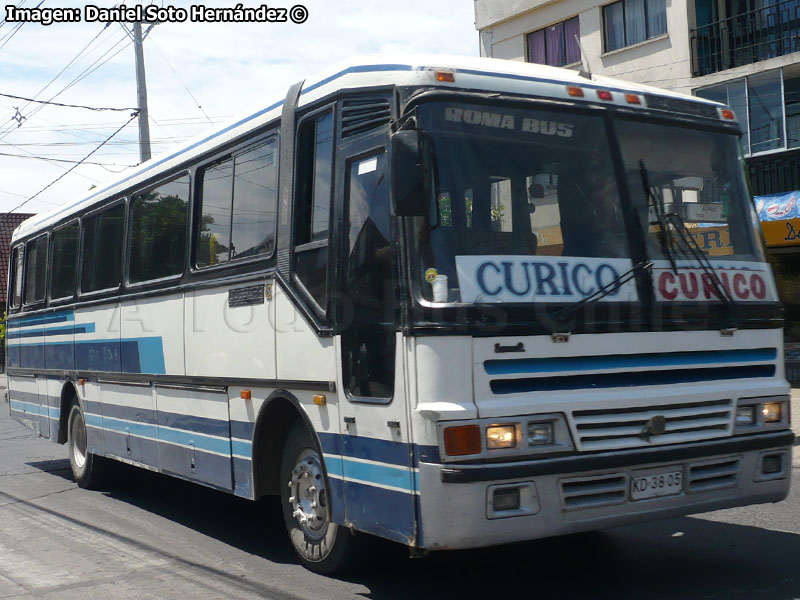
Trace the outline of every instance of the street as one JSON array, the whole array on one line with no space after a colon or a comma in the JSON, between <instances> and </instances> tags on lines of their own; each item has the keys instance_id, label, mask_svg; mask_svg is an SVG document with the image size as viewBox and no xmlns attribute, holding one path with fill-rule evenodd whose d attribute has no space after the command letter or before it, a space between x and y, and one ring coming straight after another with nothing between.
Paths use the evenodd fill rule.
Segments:
<instances>
[{"instance_id":1,"label":"street","mask_svg":"<svg viewBox=\"0 0 800 600\"><path fill-rule=\"evenodd\" d=\"M706 598L777 599L800 598L800 493L797 482L785 503L758 506L484 550L432 554L422 559L410 559L404 549L389 543L376 543L361 571L342 578L324 578L299 568L287 543L276 501L250 502L170 478L120 465L119 483L103 492L80 490L72 480L65 447L38 438L8 416L8 406L0 400L0 598L359 598L432 598L497 596L543 598ZM794 426L800 422L800 390L794 391ZM800 476L800 462L796 451L793 475Z\"/></svg>"}]
</instances>

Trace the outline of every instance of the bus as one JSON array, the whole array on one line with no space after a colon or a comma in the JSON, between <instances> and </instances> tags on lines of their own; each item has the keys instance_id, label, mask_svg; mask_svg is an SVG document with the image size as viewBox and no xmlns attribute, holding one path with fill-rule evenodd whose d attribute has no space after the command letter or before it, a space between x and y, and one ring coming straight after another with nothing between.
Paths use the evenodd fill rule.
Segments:
<instances>
[{"instance_id":1,"label":"bus","mask_svg":"<svg viewBox=\"0 0 800 600\"><path fill-rule=\"evenodd\" d=\"M762 248L739 149L740 127L731 108L702 99L560 68L480 58L381 56L355 59L292 86L285 96L126 173L119 180L20 225L11 244L7 330L8 399L13 417L66 448L77 485L94 489L118 460L251 499L279 495L290 542L305 567L324 574L352 565L364 533L405 544L414 556L437 550L483 547L786 498L790 483L792 435L782 351L782 311Z\"/></svg>"}]
</instances>

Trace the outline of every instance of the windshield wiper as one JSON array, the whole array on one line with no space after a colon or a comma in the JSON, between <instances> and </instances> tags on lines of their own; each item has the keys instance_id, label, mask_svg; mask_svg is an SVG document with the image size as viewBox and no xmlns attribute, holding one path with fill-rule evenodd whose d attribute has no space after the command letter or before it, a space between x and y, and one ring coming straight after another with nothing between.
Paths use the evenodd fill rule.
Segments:
<instances>
[{"instance_id":1,"label":"windshield wiper","mask_svg":"<svg viewBox=\"0 0 800 600\"><path fill-rule=\"evenodd\" d=\"M652 207L656 221L650 221L648 216L648 225L657 224L659 228L658 234L658 238L662 253L667 258L674 273L678 274L674 251L671 238L667 234L667 225L664 206L662 197L657 199L650 186L648 172L642 159L639 159L639 171L648 208Z\"/></svg>"},{"instance_id":2,"label":"windshield wiper","mask_svg":"<svg viewBox=\"0 0 800 600\"><path fill-rule=\"evenodd\" d=\"M672 225L686 249L681 254L689 255L697 262L704 274L710 281L715 292L728 310L728 316L735 322L734 308L735 302L728 290L722 282L716 270L693 236L689 232L684 221L679 214L674 212L666 213L663 204L663 199L658 200L650 187L648 174L644 161L640 159L639 164L640 173L648 206L652 205L656 216L656 221L650 224L659 224L659 239L662 251L669 261L673 271L677 276L678 270L675 258L675 249L672 244L672 237L667 235L668 225Z\"/></svg>"},{"instance_id":3,"label":"windshield wiper","mask_svg":"<svg viewBox=\"0 0 800 600\"><path fill-rule=\"evenodd\" d=\"M555 320L561 321L565 320L578 310L587 305L594 303L607 296L619 290L625 284L653 267L652 261L643 261L633 266L631 269L619 275L608 283L599 288L596 292L554 313L551 317Z\"/></svg>"}]
</instances>

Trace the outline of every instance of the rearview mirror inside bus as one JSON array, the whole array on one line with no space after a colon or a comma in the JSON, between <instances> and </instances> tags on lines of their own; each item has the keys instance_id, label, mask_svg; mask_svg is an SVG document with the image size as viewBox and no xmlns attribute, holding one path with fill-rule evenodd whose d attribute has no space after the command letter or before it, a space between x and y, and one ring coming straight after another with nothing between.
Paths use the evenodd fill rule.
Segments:
<instances>
[{"instance_id":1,"label":"rearview mirror inside bus","mask_svg":"<svg viewBox=\"0 0 800 600\"><path fill-rule=\"evenodd\" d=\"M424 216L428 214L432 190L432 182L430 152L430 147L424 135L418 131L410 130L403 130L395 133L392 137L392 152L393 156L392 185L395 213L399 216Z\"/></svg>"}]
</instances>

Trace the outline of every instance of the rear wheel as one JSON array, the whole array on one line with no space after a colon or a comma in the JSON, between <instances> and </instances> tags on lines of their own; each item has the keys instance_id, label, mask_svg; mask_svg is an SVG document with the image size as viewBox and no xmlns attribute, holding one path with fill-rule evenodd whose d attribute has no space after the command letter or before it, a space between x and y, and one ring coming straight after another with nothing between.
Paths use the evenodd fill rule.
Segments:
<instances>
[{"instance_id":1,"label":"rear wheel","mask_svg":"<svg viewBox=\"0 0 800 600\"><path fill-rule=\"evenodd\" d=\"M321 457L311 436L303 422L297 421L290 430L283 451L281 467L281 497L284 520L293 547L305 567L317 573L328 574L344 570L351 565L355 557L355 541L352 532L331 521L330 495L323 468Z\"/></svg>"},{"instance_id":2,"label":"rear wheel","mask_svg":"<svg viewBox=\"0 0 800 600\"><path fill-rule=\"evenodd\" d=\"M106 459L88 452L88 441L84 416L77 400L74 400L69 413L67 433L68 437L67 442L70 463L74 478L79 487L90 489L95 489L101 485L104 479L107 463Z\"/></svg>"}]
</instances>

